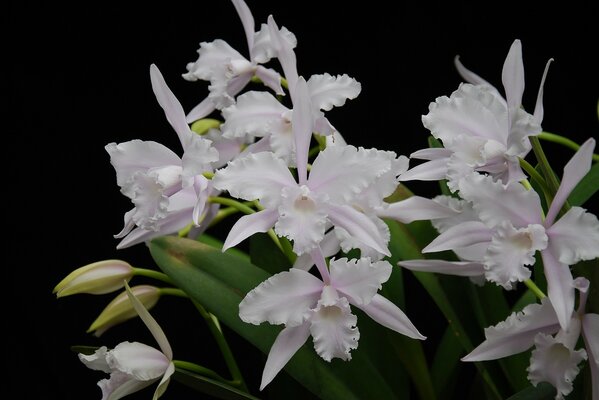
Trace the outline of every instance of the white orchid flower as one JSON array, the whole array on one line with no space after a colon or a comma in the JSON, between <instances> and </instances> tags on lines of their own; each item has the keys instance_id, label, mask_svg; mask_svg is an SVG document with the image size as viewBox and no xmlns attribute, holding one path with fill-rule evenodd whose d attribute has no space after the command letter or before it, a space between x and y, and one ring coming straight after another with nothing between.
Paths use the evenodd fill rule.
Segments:
<instances>
[{"instance_id":1,"label":"white orchid flower","mask_svg":"<svg viewBox=\"0 0 599 400\"><path fill-rule=\"evenodd\" d=\"M256 232L265 232L274 226L275 232L294 241L294 251L299 255L316 250L323 239L328 223L342 228L359 241L383 254L388 255L387 241L377 225L365 215L351 206L351 201L377 179L392 168L395 152L359 149L352 146L332 146L319 153L314 161L308 179L308 152L313 126L310 98L307 85L303 78L299 78L295 92L292 127L296 151L298 182L292 175L286 163L270 152L253 153L230 162L226 168L217 171L212 181L215 188L228 191L233 197L249 200L259 200L265 209L257 213L240 218L232 228L222 249L230 248Z\"/></svg>"},{"instance_id":2,"label":"white orchid flower","mask_svg":"<svg viewBox=\"0 0 599 400\"><path fill-rule=\"evenodd\" d=\"M444 147L421 150L411 154L411 158L422 159L428 161L413 168L402 176L402 180L436 180L447 179L449 188L453 191L457 190L460 180L474 171L486 173L505 184L522 180L525 176L520 168L518 158L524 158L531 148L529 137L540 133L543 116L542 100L544 83L551 60L547 63L538 93L534 116L520 108L524 89L524 73L521 44L519 40L514 40L503 65L502 79L505 90L506 100L500 95L499 91L456 61L458 69L469 83L463 83L450 97L442 96L429 105L429 113L422 117L423 124L434 137L442 141Z\"/></svg>"},{"instance_id":3,"label":"white orchid flower","mask_svg":"<svg viewBox=\"0 0 599 400\"><path fill-rule=\"evenodd\" d=\"M158 143L151 141L134 140L118 144L112 143L105 146L117 175L117 183L121 188L121 192L132 200L134 208L125 214L125 227L115 237L123 239L116 248L124 248L158 236L173 233L187 226L192 220L197 223L205 213L205 202L211 190L209 181L201 173L212 170L212 164L219 161L218 151L212 147L212 143L191 131L186 122L182 106L167 86L158 68L152 64L150 68L150 73L153 91L169 122L177 134L183 148L183 156L179 157L173 151Z\"/></svg>"},{"instance_id":4,"label":"white orchid flower","mask_svg":"<svg viewBox=\"0 0 599 400\"><path fill-rule=\"evenodd\" d=\"M599 315L585 312L589 283L585 278L578 278L572 283L580 292L579 309L571 314L567 330L560 327L560 322L550 300L546 297L538 304L527 305L521 312L511 314L506 320L494 326L485 329L486 340L466 356L461 361L483 361L501 358L525 351L534 345L535 349L531 356L528 379L536 386L539 382L548 382L557 389L556 400L560 400L573 390L572 383L579 371L578 363L588 358L591 371L592 400L599 399ZM576 343L582 333L585 349L575 350Z\"/></svg>"},{"instance_id":5,"label":"white orchid flower","mask_svg":"<svg viewBox=\"0 0 599 400\"><path fill-rule=\"evenodd\" d=\"M79 354L79 358L88 368L105 372L110 374L110 378L99 381L98 385L102 391L102 400L116 400L140 390L154 383L160 381L153 395L153 400L157 399L165 392L171 377L175 370L172 349L162 329L138 299L132 293L130 289L126 284L127 293L135 310L149 330L161 349L159 350L138 342L122 342L110 351L104 346L100 348L93 354L89 355Z\"/></svg>"},{"instance_id":6,"label":"white orchid flower","mask_svg":"<svg viewBox=\"0 0 599 400\"><path fill-rule=\"evenodd\" d=\"M581 261L599 257L599 222L596 216L579 207L573 207L556 222L556 217L572 191L590 169L595 140L589 138L566 165L560 186L544 219L540 198L535 191L527 190L518 183L503 185L487 176L473 174L460 182L460 196L471 202L481 221L470 221L454 226L441 234L422 251L434 252L470 246L477 244L487 248L484 257L485 274L487 279L508 288L515 282L529 279L531 272L525 265L534 265L534 255L537 250L541 252L548 286L548 295L555 309L562 328L566 329L574 306L574 292L573 279L569 266Z\"/></svg>"},{"instance_id":7,"label":"white orchid flower","mask_svg":"<svg viewBox=\"0 0 599 400\"><path fill-rule=\"evenodd\" d=\"M266 24L262 24L260 31L254 32L254 19L246 3L242 0L231 0L241 20L246 36L249 52L249 60L242 55L223 40L218 39L212 42L202 42L198 51L200 57L194 62L187 65L188 72L182 75L188 81L203 80L210 81L210 95L187 114L187 121L191 122L205 117L216 109L222 109L234 103L234 98L250 81L253 76L257 76L265 85L280 95L285 95L281 85L281 76L275 71L260 65L269 61L275 54L270 30ZM292 47L296 47L297 41L293 33L282 27L278 32L283 39Z\"/></svg>"},{"instance_id":8,"label":"white orchid flower","mask_svg":"<svg viewBox=\"0 0 599 400\"><path fill-rule=\"evenodd\" d=\"M358 346L359 333L356 316L351 313L350 304L362 310L379 324L412 338L421 340L426 339L418 331L405 314L396 305L377 293L383 283L390 278L392 267L387 261L372 262L367 258L353 260L341 259L330 261L330 273L326 283L305 271L293 268L289 271L276 274L249 292L239 305L239 315L243 321L257 325L263 322L274 324L284 324L285 328L280 332L270 350L263 373L260 389L268 385L302 345L312 335L316 352L326 361L336 358L351 360L350 351ZM324 257L319 260L324 263Z\"/></svg>"}]
</instances>

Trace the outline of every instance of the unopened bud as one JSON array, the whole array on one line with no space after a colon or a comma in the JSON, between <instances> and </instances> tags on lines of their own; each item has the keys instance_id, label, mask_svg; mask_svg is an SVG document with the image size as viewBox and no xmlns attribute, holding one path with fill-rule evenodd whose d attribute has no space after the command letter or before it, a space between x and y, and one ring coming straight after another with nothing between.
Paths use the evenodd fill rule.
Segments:
<instances>
[{"instance_id":1,"label":"unopened bud","mask_svg":"<svg viewBox=\"0 0 599 400\"><path fill-rule=\"evenodd\" d=\"M72 272L67 276L55 287L53 292L59 297L82 293L95 294L103 294L115 291L124 287L124 281L129 281L134 274L134 268L126 262L121 260L105 260L99 262L93 263L77 269Z\"/></svg>"}]
</instances>

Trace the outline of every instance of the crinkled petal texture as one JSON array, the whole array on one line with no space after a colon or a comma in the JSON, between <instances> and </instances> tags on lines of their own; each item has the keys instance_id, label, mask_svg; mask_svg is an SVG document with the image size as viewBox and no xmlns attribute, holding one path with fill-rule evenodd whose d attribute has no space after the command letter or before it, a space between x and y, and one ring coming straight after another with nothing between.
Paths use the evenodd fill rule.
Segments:
<instances>
[{"instance_id":1,"label":"crinkled petal texture","mask_svg":"<svg viewBox=\"0 0 599 400\"><path fill-rule=\"evenodd\" d=\"M585 345L589 359L589 365L591 372L591 382L595 382L592 386L592 398L595 399L599 398L599 373L599 314L589 314L584 315L582 318L582 332Z\"/></svg>"},{"instance_id":2,"label":"crinkled petal texture","mask_svg":"<svg viewBox=\"0 0 599 400\"><path fill-rule=\"evenodd\" d=\"M106 355L108 351L107 346L102 346L96 350L93 354L88 355L80 353L78 355L79 359L89 368L93 370L104 371L102 372L110 373L111 369L106 360Z\"/></svg>"},{"instance_id":3,"label":"crinkled petal texture","mask_svg":"<svg viewBox=\"0 0 599 400\"><path fill-rule=\"evenodd\" d=\"M323 282L306 271L296 269L292 269L273 276L259 285L247 294L239 306L239 316L243 321L257 325L266 321L272 324L284 324L288 326L298 326L309 316L310 310L316 306L322 292Z\"/></svg>"},{"instance_id":4,"label":"crinkled petal texture","mask_svg":"<svg viewBox=\"0 0 599 400\"><path fill-rule=\"evenodd\" d=\"M284 187L281 193L281 204L278 209L279 213L279 218L275 225L275 230L278 235L286 237L293 241L293 249L296 254L301 255L315 249L324 237L327 220L326 208L323 207L324 200L322 195L310 191L307 186Z\"/></svg>"},{"instance_id":5,"label":"crinkled petal texture","mask_svg":"<svg viewBox=\"0 0 599 400\"><path fill-rule=\"evenodd\" d=\"M360 335L357 325L357 317L351 313L351 311L348 300L344 297L330 300L323 290L323 298L318 301L318 305L311 316L310 332L313 338L315 351L325 360L329 362L334 358L340 358L346 361L351 360L351 350L357 348Z\"/></svg>"},{"instance_id":6,"label":"crinkled petal texture","mask_svg":"<svg viewBox=\"0 0 599 400\"><path fill-rule=\"evenodd\" d=\"M352 303L357 305L368 304L377 292L382 288L382 284L388 280L392 271L391 265L386 261L380 261L372 263L370 259L365 258L350 260L345 258L330 261L330 281L332 286L339 292L348 298Z\"/></svg>"},{"instance_id":7,"label":"crinkled petal texture","mask_svg":"<svg viewBox=\"0 0 599 400\"><path fill-rule=\"evenodd\" d=\"M524 265L533 265L535 261L534 255L537 250L542 250L547 247L548 239L543 225L531 225L525 228L515 229L509 222L505 221L496 227L493 237L484 258L486 272L485 273L487 280L494 282L502 286L506 289L510 289L513 282L522 282L530 277L531 271Z\"/></svg>"},{"instance_id":8,"label":"crinkled petal texture","mask_svg":"<svg viewBox=\"0 0 599 400\"><path fill-rule=\"evenodd\" d=\"M202 42L198 51L199 57L195 63L189 63L186 67L189 72L183 75L186 80L193 81L200 79L210 81L214 79L221 71L226 69L231 60L246 60L239 52L234 49L227 43L220 39L211 42Z\"/></svg>"},{"instance_id":9,"label":"crinkled petal texture","mask_svg":"<svg viewBox=\"0 0 599 400\"><path fill-rule=\"evenodd\" d=\"M261 24L260 30L254 34L254 44L251 51L253 60L258 63L265 63L272 58L277 56L277 50L273 44L271 37L269 28L267 24ZM279 40L284 40L290 48L295 48L297 45L297 40L294 34L284 27L280 27L278 36Z\"/></svg>"},{"instance_id":10,"label":"crinkled petal texture","mask_svg":"<svg viewBox=\"0 0 599 400\"><path fill-rule=\"evenodd\" d=\"M572 265L582 260L590 260L599 257L599 222L596 216L579 207L572 207L567 213L549 228L546 230L552 243L552 247L560 262L568 265Z\"/></svg>"},{"instance_id":11,"label":"crinkled petal texture","mask_svg":"<svg viewBox=\"0 0 599 400\"><path fill-rule=\"evenodd\" d=\"M354 204L366 211L371 211L378 214L379 209L389 207L388 203L384 202L384 199L392 194L397 188L399 184L398 176L406 171L410 160L406 156L401 156L396 159L391 160L391 168L386 172L379 176L373 183L360 193L354 201Z\"/></svg>"},{"instance_id":12,"label":"crinkled petal texture","mask_svg":"<svg viewBox=\"0 0 599 400\"><path fill-rule=\"evenodd\" d=\"M361 257L367 257L374 261L378 261L384 258L384 254L364 242L359 235L355 235L351 234L345 229L340 226L335 226L333 233L338 239L341 248L346 254L353 249L359 249ZM367 214L362 214L371 221L377 229L378 236L382 239L382 243L388 243L390 239L390 233L389 228L386 223L375 215Z\"/></svg>"},{"instance_id":13,"label":"crinkled petal texture","mask_svg":"<svg viewBox=\"0 0 599 400\"><path fill-rule=\"evenodd\" d=\"M106 354L106 361L112 370L117 370L130 375L134 377L138 380L144 381L156 379L164 375L171 361L160 351L150 346L137 342L122 342Z\"/></svg>"},{"instance_id":14,"label":"crinkled petal texture","mask_svg":"<svg viewBox=\"0 0 599 400\"><path fill-rule=\"evenodd\" d=\"M272 132L275 125L281 121L289 109L284 106L274 97L270 93L251 91L238 96L236 104L226 108L222 111L225 122L221 127L224 137L241 137L247 134L260 137Z\"/></svg>"},{"instance_id":15,"label":"crinkled petal texture","mask_svg":"<svg viewBox=\"0 0 599 400\"><path fill-rule=\"evenodd\" d=\"M311 190L328 195L330 202L338 204L346 204L371 185L380 177L393 167L392 161L397 157L394 152L360 148L349 145L347 146L336 146L328 147L320 153L313 163L307 185Z\"/></svg>"},{"instance_id":16,"label":"crinkled petal texture","mask_svg":"<svg viewBox=\"0 0 599 400\"><path fill-rule=\"evenodd\" d=\"M486 340L477 347L470 353L461 359L463 361L479 361L492 360L505 357L524 351L533 346L535 340L535 336L539 333L552 334L558 331L560 327L554 310L549 300L546 298L541 300L541 304L531 304L525 307L522 312L512 313L506 320L485 329L485 334Z\"/></svg>"},{"instance_id":17,"label":"crinkled petal texture","mask_svg":"<svg viewBox=\"0 0 599 400\"><path fill-rule=\"evenodd\" d=\"M211 163L217 162L219 159L218 151L212 147L212 142L203 138L195 133L190 133L189 137L188 144L182 157L182 163L183 169L182 174L183 188L191 185L195 176L207 171L212 171Z\"/></svg>"},{"instance_id":18,"label":"crinkled petal texture","mask_svg":"<svg viewBox=\"0 0 599 400\"><path fill-rule=\"evenodd\" d=\"M573 390L572 383L579 372L578 364L582 361L587 359L587 355L585 349L574 350L566 346L555 338L547 334L539 333L535 338L535 350L533 350L531 357L531 363L528 369L528 378L535 386L541 382L548 382L558 390L555 399L561 400Z\"/></svg>"},{"instance_id":19,"label":"crinkled petal texture","mask_svg":"<svg viewBox=\"0 0 599 400\"><path fill-rule=\"evenodd\" d=\"M154 383L157 379L154 379L146 381L140 381L125 373L119 371L111 372L109 379L99 380L98 385L101 389L102 393L102 400L117 400L142 389Z\"/></svg>"},{"instance_id":20,"label":"crinkled petal texture","mask_svg":"<svg viewBox=\"0 0 599 400\"><path fill-rule=\"evenodd\" d=\"M307 83L313 107L321 110L328 111L335 107L344 106L346 99L353 99L357 97L361 90L361 86L359 82L345 74L334 77L327 73L323 74L313 75L308 79Z\"/></svg>"},{"instance_id":21,"label":"crinkled petal texture","mask_svg":"<svg viewBox=\"0 0 599 400\"><path fill-rule=\"evenodd\" d=\"M230 162L226 168L217 171L212 181L215 188L221 190L227 190L234 197L246 200L253 200L258 199L266 208L275 208L281 203L281 192L284 187L297 186L295 181L285 162L277 158L271 152L262 152L248 155Z\"/></svg>"}]
</instances>

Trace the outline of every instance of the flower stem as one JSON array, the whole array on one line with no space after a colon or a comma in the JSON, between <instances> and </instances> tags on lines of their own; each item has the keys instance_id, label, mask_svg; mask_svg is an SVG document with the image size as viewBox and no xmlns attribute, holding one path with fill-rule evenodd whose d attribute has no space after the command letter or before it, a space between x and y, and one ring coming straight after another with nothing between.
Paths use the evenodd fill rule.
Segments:
<instances>
[{"instance_id":1,"label":"flower stem","mask_svg":"<svg viewBox=\"0 0 599 400\"><path fill-rule=\"evenodd\" d=\"M224 336L217 318L206 310L201 304L194 300L192 300L194 305L206 322L224 358L226 364L236 385L247 392L248 390L232 352Z\"/></svg>"},{"instance_id":2,"label":"flower stem","mask_svg":"<svg viewBox=\"0 0 599 400\"><path fill-rule=\"evenodd\" d=\"M546 196L550 194L549 189L545 180L536 170L530 163L523 159L519 159L520 166L528 173L532 180L536 182L541 188Z\"/></svg>"},{"instance_id":3,"label":"flower stem","mask_svg":"<svg viewBox=\"0 0 599 400\"><path fill-rule=\"evenodd\" d=\"M161 272L149 269L139 268L134 268L133 271L133 275L138 276L143 276L158 280L159 280L168 284L174 285L174 282L165 274Z\"/></svg>"},{"instance_id":4,"label":"flower stem","mask_svg":"<svg viewBox=\"0 0 599 400\"><path fill-rule=\"evenodd\" d=\"M183 290L176 288L160 288L159 291L160 295L168 295L185 298L189 298L189 297Z\"/></svg>"},{"instance_id":5,"label":"flower stem","mask_svg":"<svg viewBox=\"0 0 599 400\"><path fill-rule=\"evenodd\" d=\"M547 132L543 132L538 135L538 139L544 140L550 142L556 143L569 148L575 151L577 151L581 146L577 143L568 138L555 134ZM592 159L597 162L599 159L599 154L593 154Z\"/></svg>"},{"instance_id":6,"label":"flower stem","mask_svg":"<svg viewBox=\"0 0 599 400\"><path fill-rule=\"evenodd\" d=\"M173 363L177 369L182 369L188 371L193 372L205 377L211 378L224 383L231 384L232 382L224 378L214 371L210 369L200 365L186 361L178 360L173 360Z\"/></svg>"},{"instance_id":7,"label":"flower stem","mask_svg":"<svg viewBox=\"0 0 599 400\"><path fill-rule=\"evenodd\" d=\"M528 279L524 281L524 283L528 288L530 290L540 299L542 299L546 297L546 296L542 291L531 279Z\"/></svg>"},{"instance_id":8,"label":"flower stem","mask_svg":"<svg viewBox=\"0 0 599 400\"><path fill-rule=\"evenodd\" d=\"M223 209L219 210L215 217L212 220L209 225L209 227L210 227L214 226L227 217L240 211L234 207L228 207Z\"/></svg>"}]
</instances>

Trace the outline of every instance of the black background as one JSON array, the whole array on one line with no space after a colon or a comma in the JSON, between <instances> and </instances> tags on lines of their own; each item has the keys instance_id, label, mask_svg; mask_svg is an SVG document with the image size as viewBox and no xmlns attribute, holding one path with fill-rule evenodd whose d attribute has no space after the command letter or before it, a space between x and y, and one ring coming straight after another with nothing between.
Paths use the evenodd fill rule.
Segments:
<instances>
[{"instance_id":1,"label":"black background","mask_svg":"<svg viewBox=\"0 0 599 400\"><path fill-rule=\"evenodd\" d=\"M174 2L152 5L148 2L83 2L73 5L25 1L9 3L3 19L7 30L2 60L9 67L4 79L8 92L4 154L8 186L4 191L8 221L4 285L11 288L3 306L10 320L1 324L12 339L3 343L11 349L5 365L10 371L8 392L13 398L74 399L100 398L95 382L102 376L84 367L69 349L72 344L114 345L123 340L153 342L142 325L134 322L112 330L99 340L84 332L112 295L101 298L85 295L56 300L51 292L55 284L74 268L102 259L121 258L141 267L154 267L143 244L118 252L112 235L121 229L122 215L131 205L119 192L104 144L134 139L155 140L178 151L178 143L151 91L148 66L155 62L187 111L207 95L206 83L182 80L186 63L196 60L199 42L222 38L243 54L248 54L243 29L232 5L227 0ZM598 78L596 12L587 2L568 2L564 7L496 2L481 6L461 2L424 2L390 6L388 2L294 1L248 1L257 24L265 22L269 14L297 35L298 73L307 77L314 73L348 74L362 83L361 96L327 115L351 144L389 150L406 155L426 145L427 132L419 120L437 96L449 95L461 81L453 66L453 57L459 53L465 65L500 88L502 63L514 38L522 39L526 75L525 108L532 111L546 59L554 57L545 88L545 129L580 141L597 134ZM171 339L176 356L205 364L225 373L213 345L191 307L183 299L163 299L153 311ZM436 338L433 307L425 297L408 303L407 313L426 336ZM264 359L233 336L233 347L244 353L240 362L251 386L256 390ZM551 145L546 146L559 170L572 153ZM192 393L173 382L164 398L187 398ZM416 183L408 185L419 195L434 195L434 186ZM130 398L149 398L150 389Z\"/></svg>"}]
</instances>

